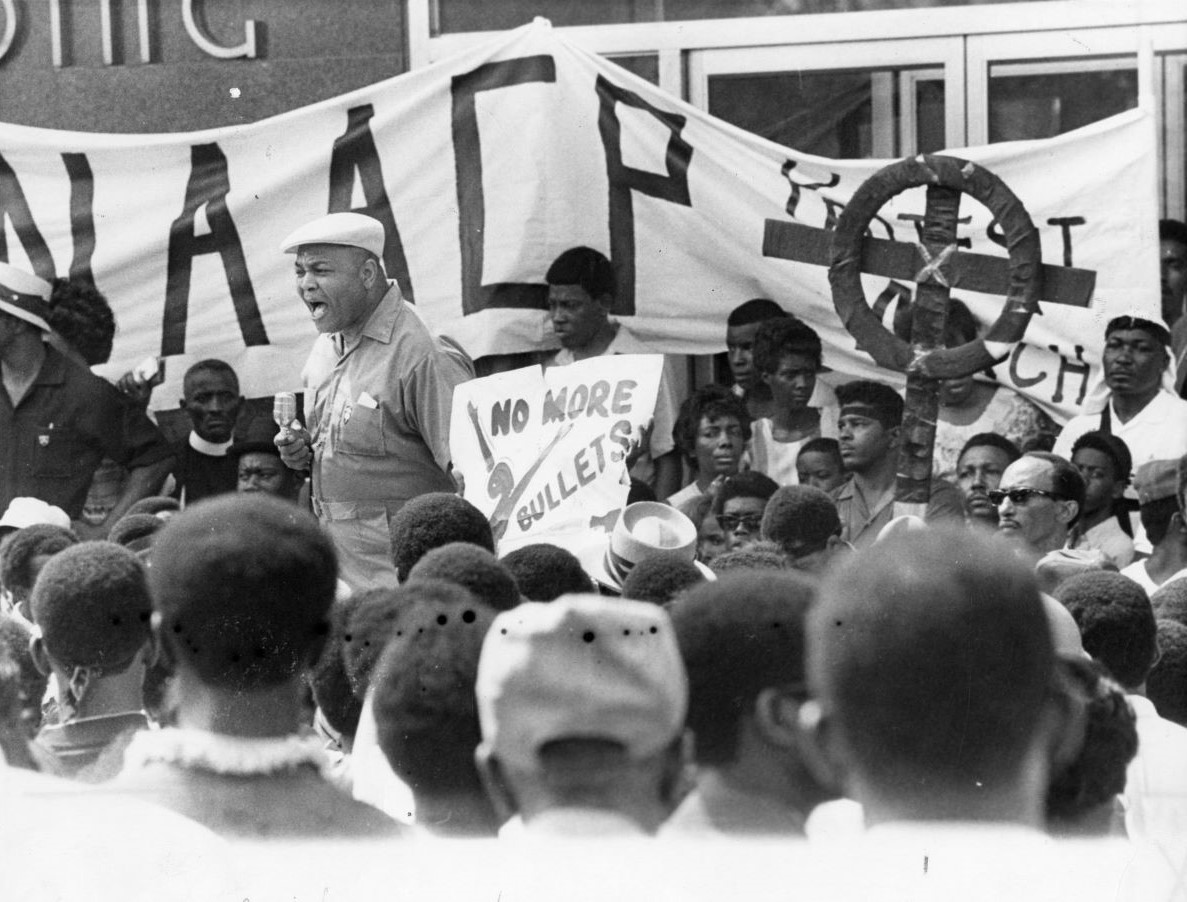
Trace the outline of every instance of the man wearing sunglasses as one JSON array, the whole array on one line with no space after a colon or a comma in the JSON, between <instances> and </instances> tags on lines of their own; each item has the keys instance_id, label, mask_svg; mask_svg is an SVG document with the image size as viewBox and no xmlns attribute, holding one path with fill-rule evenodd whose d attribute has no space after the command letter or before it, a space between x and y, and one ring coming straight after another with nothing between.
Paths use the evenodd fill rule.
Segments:
<instances>
[{"instance_id":1,"label":"man wearing sunglasses","mask_svg":"<svg viewBox=\"0 0 1187 902\"><path fill-rule=\"evenodd\" d=\"M999 489L987 493L990 501L997 506L999 518L998 531L1006 538L1029 550L1037 557L1065 546L1070 528L1078 520L1084 501L1086 487L1078 469L1065 459L1047 452L1030 452L1008 466L1002 476Z\"/></svg>"}]
</instances>

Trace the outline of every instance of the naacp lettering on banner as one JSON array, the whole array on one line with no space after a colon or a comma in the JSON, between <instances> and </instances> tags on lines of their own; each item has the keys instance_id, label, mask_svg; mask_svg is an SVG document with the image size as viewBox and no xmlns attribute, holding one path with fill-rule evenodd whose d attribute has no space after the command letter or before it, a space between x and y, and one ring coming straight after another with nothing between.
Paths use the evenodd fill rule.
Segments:
<instances>
[{"instance_id":1,"label":"naacp lettering on banner","mask_svg":"<svg viewBox=\"0 0 1187 902\"><path fill-rule=\"evenodd\" d=\"M663 355L615 355L594 358L563 367L527 367L465 383L455 390L451 422L451 450L454 465L465 478L465 497L489 518L501 553L527 543L556 540L563 536L588 537L591 529L610 529L629 492L628 458L639 446L652 419L663 366Z\"/></svg>"},{"instance_id":2,"label":"naacp lettering on banner","mask_svg":"<svg viewBox=\"0 0 1187 902\"><path fill-rule=\"evenodd\" d=\"M877 160L831 160L798 153L737 129L572 43L540 20L428 67L260 122L187 134L108 136L0 125L0 258L48 279L65 274L93 282L112 301L120 327L106 375L117 377L148 355L172 357L156 403L180 396L182 373L197 360L217 356L233 365L250 397L297 389L316 332L295 292L292 257L278 252L278 241L297 225L331 211L360 210L385 223L384 270L432 330L456 340L473 357L556 348L548 314L545 273L560 252L584 244L610 257L616 278L613 312L651 351L707 355L723 350L727 312L749 297L770 297L817 330L835 380L903 378L879 366L840 321L828 286L828 251L837 221L858 187L886 164ZM1151 113L1133 110L1054 138L957 149L952 153L994 173L1017 195L1039 230L1045 265L1060 278L1072 267L1094 279L1085 306L1042 304L1010 357L993 368L998 383L1029 398L1061 422L1097 403L1103 324L1115 315L1159 316L1156 171ZM871 219L862 278L864 296L883 323L910 297L927 191L919 186L883 205ZM987 208L963 206L955 243L961 255L1006 262L1003 231ZM952 289L984 324L998 317L1003 292L984 267L969 267ZM1069 294L1045 278L1056 300Z\"/></svg>"}]
</instances>

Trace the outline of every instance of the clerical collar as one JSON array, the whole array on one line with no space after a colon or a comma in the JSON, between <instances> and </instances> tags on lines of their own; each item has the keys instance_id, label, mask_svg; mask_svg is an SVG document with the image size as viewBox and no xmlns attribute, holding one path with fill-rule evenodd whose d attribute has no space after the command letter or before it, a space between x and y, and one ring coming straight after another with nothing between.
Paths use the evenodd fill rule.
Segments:
<instances>
[{"instance_id":1,"label":"clerical collar","mask_svg":"<svg viewBox=\"0 0 1187 902\"><path fill-rule=\"evenodd\" d=\"M200 437L196 432L191 430L189 434L189 446L194 450L205 455L215 457L225 457L233 443L233 439L227 441L222 443L216 443L208 441Z\"/></svg>"}]
</instances>

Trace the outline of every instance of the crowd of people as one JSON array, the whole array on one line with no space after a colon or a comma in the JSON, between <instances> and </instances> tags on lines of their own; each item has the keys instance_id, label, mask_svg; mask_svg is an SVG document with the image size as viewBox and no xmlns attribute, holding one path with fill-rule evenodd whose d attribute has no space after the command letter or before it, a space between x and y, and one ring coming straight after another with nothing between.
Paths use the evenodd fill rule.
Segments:
<instances>
[{"instance_id":1,"label":"crowd of people","mask_svg":"<svg viewBox=\"0 0 1187 902\"><path fill-rule=\"evenodd\" d=\"M1187 898L1187 407L1173 379L1187 340L1187 226L1162 223L1163 321L1122 315L1104 326L1104 408L1059 427L1030 402L976 374L942 383L930 499L922 516L902 516L895 499L904 399L888 383L831 379L817 332L769 298L742 302L725 320L731 384L701 386L679 403L670 370L662 381L652 429L628 461L631 491L612 529L578 549L558 540L502 550L487 517L456 490L447 439L453 388L475 374L463 351L428 329L382 270L383 225L362 214L338 213L304 225L282 243L318 338L304 373L304 417L246 419L236 372L222 360L202 360L185 373L181 406L192 427L180 442L167 442L146 410L152 379L131 374L114 387L87 369L110 354L113 318L94 288L63 280L54 285L0 263L0 502L0 742L6 849L34 851L51 843L108 856L99 822L117 816L143 844L137 865L83 877L31 855L0 866L24 897L350 897L353 891L413 896L706 895L810 892L822 898L983 898ZM611 312L614 268L597 250L572 248L548 269L549 315L561 348L542 357L545 367L647 349ZM491 839L475 859L492 874L436 873L398 844L408 839ZM964 344L980 329L967 308L954 301L947 344ZM550 840L588 841L555 858L539 851ZM701 839L751 839L678 854ZM335 853L274 855L322 842Z\"/></svg>"}]
</instances>

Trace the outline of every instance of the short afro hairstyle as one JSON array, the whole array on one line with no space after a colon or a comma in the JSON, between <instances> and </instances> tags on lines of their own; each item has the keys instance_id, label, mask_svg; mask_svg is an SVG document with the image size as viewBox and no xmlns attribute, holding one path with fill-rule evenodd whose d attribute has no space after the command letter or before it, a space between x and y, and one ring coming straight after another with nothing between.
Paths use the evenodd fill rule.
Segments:
<instances>
[{"instance_id":1,"label":"short afro hairstyle","mask_svg":"<svg viewBox=\"0 0 1187 902\"><path fill-rule=\"evenodd\" d=\"M708 565L717 577L737 571L758 570L786 570L786 559L780 548L772 542L755 542L748 547L724 552L715 556Z\"/></svg>"},{"instance_id":2,"label":"short afro hairstyle","mask_svg":"<svg viewBox=\"0 0 1187 902\"><path fill-rule=\"evenodd\" d=\"M545 279L548 285L576 285L581 287L592 299L596 300L604 296L614 297L616 290L615 271L610 261L600 252L585 246L579 246L564 251L557 257L546 272Z\"/></svg>"},{"instance_id":3,"label":"short afro hairstyle","mask_svg":"<svg viewBox=\"0 0 1187 902\"><path fill-rule=\"evenodd\" d=\"M1008 463L1012 463L1022 456L1021 450L1009 439L998 433L987 432L975 434L965 442L958 456L958 462L971 448L982 447L993 447L999 449L1006 455Z\"/></svg>"},{"instance_id":4,"label":"short afro hairstyle","mask_svg":"<svg viewBox=\"0 0 1187 902\"><path fill-rule=\"evenodd\" d=\"M161 513L172 514L178 512L181 508L180 503L177 499L166 496L148 496L137 501L129 507L124 516L130 516L134 514L150 514L159 517Z\"/></svg>"},{"instance_id":5,"label":"short afro hairstyle","mask_svg":"<svg viewBox=\"0 0 1187 902\"><path fill-rule=\"evenodd\" d=\"M457 584L468 590L479 600L489 605L496 611L506 611L518 605L521 600L520 592L513 576L488 550L466 542L455 542L435 549L425 554L409 574L409 580L424 579L440 579Z\"/></svg>"},{"instance_id":6,"label":"short afro hairstyle","mask_svg":"<svg viewBox=\"0 0 1187 902\"><path fill-rule=\"evenodd\" d=\"M822 342L817 332L797 317L789 316L764 321L755 333L753 356L755 369L761 374L769 375L777 370L782 359L791 354L803 355L813 361L815 368L819 370L823 363Z\"/></svg>"},{"instance_id":7,"label":"short afro hairstyle","mask_svg":"<svg viewBox=\"0 0 1187 902\"><path fill-rule=\"evenodd\" d=\"M375 587L352 595L343 623L342 658L345 676L354 695L360 703L364 700L375 665L390 636L394 633L403 609L402 594L397 587Z\"/></svg>"},{"instance_id":8,"label":"short afro hairstyle","mask_svg":"<svg viewBox=\"0 0 1187 902\"><path fill-rule=\"evenodd\" d=\"M398 631L390 638L374 672L372 699L378 743L394 772L416 792L434 795L462 793L485 796L473 756L482 739L475 689L481 644L496 615L492 609L476 601L461 587L439 585L415 598L416 587L406 589L415 595L407 600Z\"/></svg>"},{"instance_id":9,"label":"short afro hairstyle","mask_svg":"<svg viewBox=\"0 0 1187 902\"><path fill-rule=\"evenodd\" d=\"M565 594L595 592L593 582L582 567L579 559L569 551L556 545L545 543L535 543L520 547L501 558L501 562L515 580L523 597L527 600L541 602L551 601Z\"/></svg>"},{"instance_id":10,"label":"short afro hairstyle","mask_svg":"<svg viewBox=\"0 0 1187 902\"><path fill-rule=\"evenodd\" d=\"M746 301L731 310L727 318L727 328L744 326L790 316L777 302L766 298L755 298Z\"/></svg>"},{"instance_id":11,"label":"short afro hairstyle","mask_svg":"<svg viewBox=\"0 0 1187 902\"><path fill-rule=\"evenodd\" d=\"M315 703L329 726L344 736L353 738L357 730L362 708L362 700L356 696L347 675L344 656L349 621L361 596L359 592L335 600L330 612L330 630L327 641L318 658L307 674L307 680Z\"/></svg>"},{"instance_id":12,"label":"short afro hairstyle","mask_svg":"<svg viewBox=\"0 0 1187 902\"><path fill-rule=\"evenodd\" d=\"M1146 687L1146 696L1155 707L1159 715L1182 726L1187 726L1187 625L1177 621L1159 619L1157 623L1157 639L1160 657L1147 676Z\"/></svg>"},{"instance_id":13,"label":"short afro hairstyle","mask_svg":"<svg viewBox=\"0 0 1187 902\"><path fill-rule=\"evenodd\" d=\"M622 598L647 602L663 606L690 588L706 580L704 573L690 560L670 555L662 555L641 560L629 573L622 584Z\"/></svg>"},{"instance_id":14,"label":"short afro hairstyle","mask_svg":"<svg viewBox=\"0 0 1187 902\"><path fill-rule=\"evenodd\" d=\"M687 462L694 466L696 461L696 447L701 421L731 417L739 423L743 440L749 442L752 434L752 420L744 402L728 388L713 383L698 389L682 403L673 431L673 439Z\"/></svg>"},{"instance_id":15,"label":"short afro hairstyle","mask_svg":"<svg viewBox=\"0 0 1187 902\"><path fill-rule=\"evenodd\" d=\"M819 489L804 485L781 486L768 501L762 520L762 537L777 544L786 555L798 557L821 550L827 546L830 537L841 535L842 527L835 504L828 494Z\"/></svg>"},{"instance_id":16,"label":"short afro hairstyle","mask_svg":"<svg viewBox=\"0 0 1187 902\"><path fill-rule=\"evenodd\" d=\"M1054 595L1072 614L1080 630L1084 648L1091 656L1101 662L1121 685L1131 692L1143 683L1157 656L1156 624L1153 610L1144 590L1134 581L1115 572L1092 571L1069 578L1057 587Z\"/></svg>"},{"instance_id":17,"label":"short afro hairstyle","mask_svg":"<svg viewBox=\"0 0 1187 902\"><path fill-rule=\"evenodd\" d=\"M62 551L47 562L36 582L30 600L33 619L40 630L46 651L55 662L64 667L94 667L115 671L125 666L150 639L152 606L143 565L137 556L124 547L106 541L82 542Z\"/></svg>"},{"instance_id":18,"label":"short afro hairstyle","mask_svg":"<svg viewBox=\"0 0 1187 902\"><path fill-rule=\"evenodd\" d=\"M1132 473L1132 456L1128 447L1124 441L1115 435L1098 431L1090 431L1077 438L1072 447L1071 456L1082 449L1096 450L1109 458L1113 465L1114 479L1124 484L1129 484Z\"/></svg>"},{"instance_id":19,"label":"short afro hairstyle","mask_svg":"<svg viewBox=\"0 0 1187 902\"><path fill-rule=\"evenodd\" d=\"M1162 584L1150 597L1151 605L1156 618L1160 620L1171 620L1187 625L1187 578L1173 578Z\"/></svg>"},{"instance_id":20,"label":"short afro hairstyle","mask_svg":"<svg viewBox=\"0 0 1187 902\"><path fill-rule=\"evenodd\" d=\"M1110 802L1125 790L1127 767L1136 754L1138 747L1136 718L1121 686L1116 683L1098 662L1079 658L1059 657L1057 666L1069 684L1068 688L1082 697L1086 714L1085 735L1076 758L1060 772L1052 775L1046 795L1046 815L1049 822L1075 824L1079 818Z\"/></svg>"},{"instance_id":21,"label":"short afro hairstyle","mask_svg":"<svg viewBox=\"0 0 1187 902\"><path fill-rule=\"evenodd\" d=\"M477 507L455 494L444 492L425 493L410 500L391 517L390 530L394 563L399 581L407 579L414 566L429 551L453 542L469 542L493 553L495 549L493 534L488 520Z\"/></svg>"},{"instance_id":22,"label":"short afro hairstyle","mask_svg":"<svg viewBox=\"0 0 1187 902\"><path fill-rule=\"evenodd\" d=\"M1159 221L1159 237L1160 241L1171 241L1187 245L1187 224L1179 220L1166 218Z\"/></svg>"},{"instance_id":23,"label":"short afro hairstyle","mask_svg":"<svg viewBox=\"0 0 1187 902\"><path fill-rule=\"evenodd\" d=\"M840 468L844 470L838 439L819 436L808 440L802 445L797 453L797 460L805 454L814 453L824 454L832 458Z\"/></svg>"},{"instance_id":24,"label":"short afro hairstyle","mask_svg":"<svg viewBox=\"0 0 1187 902\"><path fill-rule=\"evenodd\" d=\"M715 515L722 513L726 502L734 498L757 498L765 502L772 497L779 487L771 478L757 471L751 470L738 473L723 480L714 500L712 509Z\"/></svg>"},{"instance_id":25,"label":"short afro hairstyle","mask_svg":"<svg viewBox=\"0 0 1187 902\"><path fill-rule=\"evenodd\" d=\"M89 367L105 363L110 359L116 327L114 315L106 297L88 280L73 278L55 278L53 282L46 319L51 328L76 350Z\"/></svg>"},{"instance_id":26,"label":"short afro hairstyle","mask_svg":"<svg viewBox=\"0 0 1187 902\"><path fill-rule=\"evenodd\" d=\"M0 543L0 585L11 593L18 603L26 599L33 586L35 575L32 571L33 559L40 556L55 555L68 548L79 543L79 539L73 531L52 524L36 524L20 529L6 537Z\"/></svg>"},{"instance_id":27,"label":"short afro hairstyle","mask_svg":"<svg viewBox=\"0 0 1187 902\"><path fill-rule=\"evenodd\" d=\"M688 727L694 732L696 761L701 766L727 765L736 758L740 723L753 709L758 693L767 688L797 685L804 697L804 619L815 594L813 581L792 572L755 571L730 573L714 583L697 586L668 607L689 681Z\"/></svg>"},{"instance_id":28,"label":"short afro hairstyle","mask_svg":"<svg viewBox=\"0 0 1187 902\"><path fill-rule=\"evenodd\" d=\"M839 407L843 415L845 408L851 405L858 405L870 408L872 416L880 422L885 429L893 429L901 425L904 408L904 401L894 389L884 383L867 380L858 380L838 386L836 392Z\"/></svg>"},{"instance_id":29,"label":"short afro hairstyle","mask_svg":"<svg viewBox=\"0 0 1187 902\"><path fill-rule=\"evenodd\" d=\"M187 666L207 685L249 692L278 685L294 678L315 661L329 631L328 615L337 589L337 560L333 544L312 516L291 503L259 493L221 495L198 502L171 519L157 536L152 553L149 581L155 609L160 616L160 632L179 666Z\"/></svg>"},{"instance_id":30,"label":"short afro hairstyle","mask_svg":"<svg viewBox=\"0 0 1187 902\"><path fill-rule=\"evenodd\" d=\"M897 534L847 559L822 581L818 597L808 614L807 669L810 685L856 773L887 793L909 793L922 784L938 792L956 788L966 791L978 782L991 787L1015 776L1031 755L1047 704L1055 666L1051 631L1032 568L992 538L956 529Z\"/></svg>"},{"instance_id":31,"label":"short afro hairstyle","mask_svg":"<svg viewBox=\"0 0 1187 902\"><path fill-rule=\"evenodd\" d=\"M202 372L216 373L229 377L235 387L235 391L239 391L239 381L237 373L231 365L223 360L215 358L208 358L196 362L187 369L183 377L183 393L193 377Z\"/></svg>"},{"instance_id":32,"label":"short afro hairstyle","mask_svg":"<svg viewBox=\"0 0 1187 902\"><path fill-rule=\"evenodd\" d=\"M151 547L154 535L165 525L165 521L150 513L125 514L112 527L108 535L109 541L127 548L135 553Z\"/></svg>"},{"instance_id":33,"label":"short afro hairstyle","mask_svg":"<svg viewBox=\"0 0 1187 902\"><path fill-rule=\"evenodd\" d=\"M24 620L0 612L0 645L6 649L18 666L25 724L27 737L31 739L36 735L41 722L41 701L45 696L49 677L38 669L31 653L30 643L34 633Z\"/></svg>"}]
</instances>

